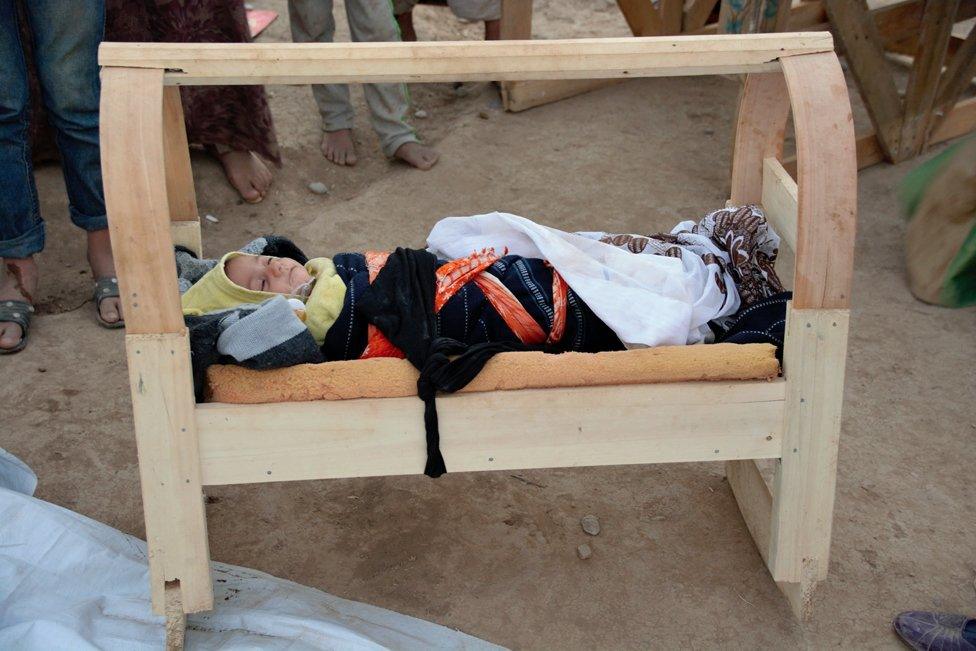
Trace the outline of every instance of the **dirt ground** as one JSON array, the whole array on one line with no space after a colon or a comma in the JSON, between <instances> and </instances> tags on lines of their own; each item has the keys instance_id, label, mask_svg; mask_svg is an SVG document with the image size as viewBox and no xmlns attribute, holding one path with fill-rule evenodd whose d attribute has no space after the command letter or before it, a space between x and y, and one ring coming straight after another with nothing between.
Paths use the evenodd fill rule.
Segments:
<instances>
[{"instance_id":1,"label":"dirt ground","mask_svg":"<svg viewBox=\"0 0 976 651\"><path fill-rule=\"evenodd\" d=\"M418 476L208 488L210 547L213 559L248 566L337 594L429 620L514 648L899 648L888 622L901 609L933 609L976 613L976 530L972 526L972 461L976 447L976 309L945 310L916 302L907 290L901 249L904 228L895 189L916 162L873 167L861 173L856 272L830 575L816 595L813 621L798 625L770 578L737 511L720 463L449 474L437 481ZM257 207L239 202L214 163L201 155L193 159L201 213L216 215L220 223L203 222L205 248L220 253L268 231L287 234L314 254L420 244L437 218L499 209L563 228L655 232L723 205L728 193L729 147L738 81L730 78L668 78L631 82L521 114L504 114L494 90L457 99L448 84L414 87L413 99L430 117L414 122L423 137L442 151L441 163L423 174L385 161L363 118L359 132L361 163L354 169L337 169L320 157L318 119L307 87L274 87L271 102L285 161L268 199ZM59 169L38 169L39 190L49 230L39 308L29 350L1 360L0 444L27 462L39 475L38 496L141 537L144 532L121 331L104 331L95 324L81 236L68 222ZM610 0L537 1L536 36L623 34L625 25ZM478 38L481 27L456 23L444 9L418 8L420 38ZM594 539L581 532L579 518L597 514L603 531ZM287 40L287 21L280 18L261 40ZM313 196L305 187L312 179L326 182L332 194ZM581 562L574 551L582 541L592 544L593 558ZM285 0L261 3L284 12Z\"/></svg>"}]
</instances>

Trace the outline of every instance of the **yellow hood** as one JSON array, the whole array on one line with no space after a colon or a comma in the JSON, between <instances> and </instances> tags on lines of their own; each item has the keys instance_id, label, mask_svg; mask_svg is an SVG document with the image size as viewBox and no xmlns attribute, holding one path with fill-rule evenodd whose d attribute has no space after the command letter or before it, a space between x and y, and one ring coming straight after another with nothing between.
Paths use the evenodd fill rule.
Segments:
<instances>
[{"instance_id":1,"label":"yellow hood","mask_svg":"<svg viewBox=\"0 0 976 651\"><path fill-rule=\"evenodd\" d=\"M196 316L212 312L231 309L243 304L258 304L279 295L305 302L304 322L318 344L322 344L328 330L338 317L342 308L346 289L331 260L327 258L315 258L305 264L305 268L316 281L309 297L251 290L236 285L226 276L225 265L231 258L250 254L235 251L225 254L216 265L182 295L183 315Z\"/></svg>"}]
</instances>

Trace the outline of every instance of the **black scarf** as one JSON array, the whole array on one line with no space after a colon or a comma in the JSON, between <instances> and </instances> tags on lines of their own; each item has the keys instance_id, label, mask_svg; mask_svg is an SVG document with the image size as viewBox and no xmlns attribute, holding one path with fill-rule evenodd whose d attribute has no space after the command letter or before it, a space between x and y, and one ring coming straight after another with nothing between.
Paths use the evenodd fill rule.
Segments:
<instances>
[{"instance_id":1,"label":"black scarf","mask_svg":"<svg viewBox=\"0 0 976 651\"><path fill-rule=\"evenodd\" d=\"M435 256L426 251L398 248L389 257L385 265L360 300L359 308L369 322L376 326L407 358L420 372L417 395L425 402L425 423L427 451L426 475L436 478L445 473L446 468L439 446L439 431L435 400L436 391L455 392L467 385L480 371L491 357L500 352L520 350L541 349L511 342L491 342L469 346L455 340L438 336L434 303L438 262Z\"/></svg>"}]
</instances>

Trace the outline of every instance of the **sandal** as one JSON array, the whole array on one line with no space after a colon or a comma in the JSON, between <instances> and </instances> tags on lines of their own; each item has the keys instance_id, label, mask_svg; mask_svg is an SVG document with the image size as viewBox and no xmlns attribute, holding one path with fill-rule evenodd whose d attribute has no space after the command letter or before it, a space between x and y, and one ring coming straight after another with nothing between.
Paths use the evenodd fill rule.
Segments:
<instances>
[{"instance_id":1,"label":"sandal","mask_svg":"<svg viewBox=\"0 0 976 651\"><path fill-rule=\"evenodd\" d=\"M93 296L96 308L96 321L103 327L109 329L115 329L125 327L124 319L121 318L114 322L107 321L102 318L100 310L100 305L102 301L108 298L119 297L120 293L116 277L105 277L95 281Z\"/></svg>"},{"instance_id":2,"label":"sandal","mask_svg":"<svg viewBox=\"0 0 976 651\"><path fill-rule=\"evenodd\" d=\"M17 300L4 300L0 302L0 322L11 322L20 326L22 330L22 334L20 342L15 346L11 348L0 348L0 354L11 354L16 353L24 349L28 342L29 328L32 315L35 309L31 304L25 301Z\"/></svg>"}]
</instances>

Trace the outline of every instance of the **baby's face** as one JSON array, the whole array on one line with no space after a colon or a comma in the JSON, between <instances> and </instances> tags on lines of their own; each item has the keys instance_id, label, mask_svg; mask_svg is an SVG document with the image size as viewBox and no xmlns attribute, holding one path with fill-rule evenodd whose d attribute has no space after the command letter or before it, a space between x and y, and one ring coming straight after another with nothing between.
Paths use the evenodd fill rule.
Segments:
<instances>
[{"instance_id":1,"label":"baby's face","mask_svg":"<svg viewBox=\"0 0 976 651\"><path fill-rule=\"evenodd\" d=\"M225 273L234 284L250 290L284 294L294 294L299 287L311 280L311 276L301 264L292 259L266 256L242 255L230 259L225 265Z\"/></svg>"}]
</instances>

